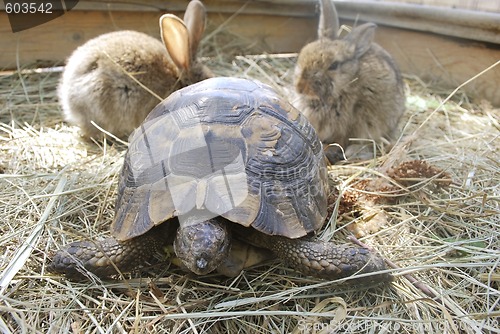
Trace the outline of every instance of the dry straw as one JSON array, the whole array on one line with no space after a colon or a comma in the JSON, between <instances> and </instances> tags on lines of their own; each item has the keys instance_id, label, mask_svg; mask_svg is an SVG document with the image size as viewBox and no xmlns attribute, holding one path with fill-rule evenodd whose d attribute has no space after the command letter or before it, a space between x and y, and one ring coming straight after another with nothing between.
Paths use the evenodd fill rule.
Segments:
<instances>
[{"instance_id":1,"label":"dry straw","mask_svg":"<svg viewBox=\"0 0 500 334\"><path fill-rule=\"evenodd\" d=\"M124 153L124 146L98 145L81 141L77 130L62 122L55 93L59 72L21 71L0 77L0 249L0 332L5 333L353 333L498 333L500 314L499 308L500 220L499 111L486 102L472 103L459 90L451 96L433 93L415 78L407 78L408 110L401 125L402 135L394 149L373 161L331 167L330 172L338 194L357 192L390 199L394 188L363 189L359 184L379 178L394 184L388 172L404 161L421 160L443 171L452 184L442 187L431 176L413 180L406 186L399 185L397 199L369 202L383 220L361 240L400 267L392 270L395 279L392 283L363 288L304 277L272 261L247 270L232 280L215 275L195 277L186 274L163 259L121 279L73 282L47 272L50 255L67 243L78 238L98 238L106 236L112 219L117 180ZM287 94L293 71L294 55L258 55L227 59L217 56L205 60L218 74L261 79ZM339 200L333 204L334 215L319 236L344 244L353 224L363 225L372 216L363 216L364 203L354 203L354 212L341 212L342 204ZM437 297L431 298L403 277L409 272Z\"/></svg>"}]
</instances>

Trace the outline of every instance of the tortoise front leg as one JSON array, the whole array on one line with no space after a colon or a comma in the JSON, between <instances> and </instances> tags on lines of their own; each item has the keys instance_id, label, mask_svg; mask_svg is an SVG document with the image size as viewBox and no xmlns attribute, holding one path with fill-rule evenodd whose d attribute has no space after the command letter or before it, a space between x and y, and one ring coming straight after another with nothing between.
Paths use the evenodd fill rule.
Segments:
<instances>
[{"instance_id":1,"label":"tortoise front leg","mask_svg":"<svg viewBox=\"0 0 500 334\"><path fill-rule=\"evenodd\" d=\"M64 274L69 277L75 278L82 277L85 269L100 277L106 277L117 274L131 271L143 264L148 260L167 243L169 238L165 235L158 228L154 228L142 236L125 241L119 241L114 238L108 238L101 241L78 241L69 244L62 249L56 252L48 269L53 272Z\"/></svg>"}]
</instances>

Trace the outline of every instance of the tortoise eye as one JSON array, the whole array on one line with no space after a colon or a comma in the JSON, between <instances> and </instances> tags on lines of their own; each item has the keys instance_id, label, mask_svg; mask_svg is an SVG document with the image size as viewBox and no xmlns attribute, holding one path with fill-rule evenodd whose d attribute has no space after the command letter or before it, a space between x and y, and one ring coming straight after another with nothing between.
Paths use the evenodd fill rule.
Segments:
<instances>
[{"instance_id":1,"label":"tortoise eye","mask_svg":"<svg viewBox=\"0 0 500 334\"><path fill-rule=\"evenodd\" d=\"M339 66L339 62L337 61L335 61L329 66L328 70L336 70Z\"/></svg>"}]
</instances>

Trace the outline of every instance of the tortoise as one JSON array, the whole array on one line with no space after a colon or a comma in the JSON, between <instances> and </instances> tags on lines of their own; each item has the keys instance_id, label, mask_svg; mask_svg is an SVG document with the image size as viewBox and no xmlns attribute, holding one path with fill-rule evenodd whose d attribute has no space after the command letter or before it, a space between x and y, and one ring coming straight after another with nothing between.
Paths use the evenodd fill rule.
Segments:
<instances>
[{"instance_id":1,"label":"tortoise","mask_svg":"<svg viewBox=\"0 0 500 334\"><path fill-rule=\"evenodd\" d=\"M187 269L198 275L204 275L231 262L231 243L233 239L267 249L289 266L307 275L328 279L336 279L359 273L375 272L385 268L384 260L367 249L348 244L340 245L315 239L314 234L323 226L327 212L328 178L326 162L322 145L313 128L306 118L268 86L257 81L236 78L218 77L203 81L175 92L154 108L139 128L131 134L119 181L114 221L111 226L112 237L101 241L77 241L56 252L50 267L52 271L75 277L82 272L82 267L95 274L103 277L131 270L141 265L168 244L173 244L176 255Z\"/></svg>"}]
</instances>

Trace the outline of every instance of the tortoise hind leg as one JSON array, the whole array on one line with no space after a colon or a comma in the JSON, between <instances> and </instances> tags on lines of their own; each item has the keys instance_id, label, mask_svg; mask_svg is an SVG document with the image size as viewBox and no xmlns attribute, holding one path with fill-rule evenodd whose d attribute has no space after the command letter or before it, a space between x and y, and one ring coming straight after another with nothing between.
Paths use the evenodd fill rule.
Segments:
<instances>
[{"instance_id":1,"label":"tortoise hind leg","mask_svg":"<svg viewBox=\"0 0 500 334\"><path fill-rule=\"evenodd\" d=\"M53 272L60 273L72 278L84 277L85 269L100 277L107 277L122 272L128 272L138 267L149 259L167 243L169 242L168 234L165 234L164 228L160 228L161 225L140 236L126 241L119 241L114 238L108 238L101 241L79 241L71 243L57 252L54 256L48 269Z\"/></svg>"}]
</instances>

